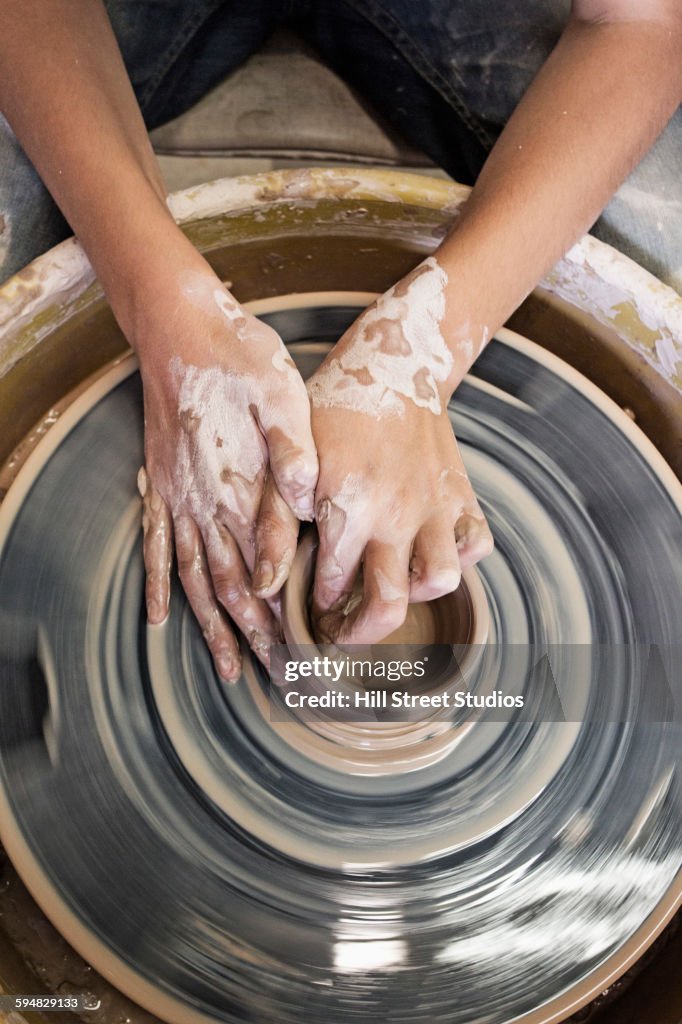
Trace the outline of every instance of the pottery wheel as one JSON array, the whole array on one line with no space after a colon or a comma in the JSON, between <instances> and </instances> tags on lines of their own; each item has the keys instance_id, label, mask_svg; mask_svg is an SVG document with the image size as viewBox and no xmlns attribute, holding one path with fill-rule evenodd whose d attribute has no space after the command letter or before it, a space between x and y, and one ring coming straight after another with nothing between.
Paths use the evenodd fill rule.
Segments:
<instances>
[{"instance_id":1,"label":"pottery wheel","mask_svg":"<svg viewBox=\"0 0 682 1024\"><path fill-rule=\"evenodd\" d=\"M682 642L682 506L679 483L628 417L581 376L537 347L503 330L456 393L450 413L469 473L495 537L495 552L479 566L490 610L490 631L480 669L525 680L539 650L550 650L562 711L537 722L485 712L442 759L410 771L366 776L319 763L274 729L256 699L268 680L255 664L236 688L222 687L177 582L167 625L149 630L145 624L136 472L142 461L141 388L132 360L113 368L68 409L24 465L0 511L0 803L2 840L35 897L70 942L113 983L169 1022L476 1024L562 1020L622 973L670 918L682 896L682 800L680 782L682 684L674 647ZM255 309L280 332L306 376L368 298L321 295L269 300ZM642 699L641 664L653 651L666 702L652 713Z\"/></svg>"}]
</instances>

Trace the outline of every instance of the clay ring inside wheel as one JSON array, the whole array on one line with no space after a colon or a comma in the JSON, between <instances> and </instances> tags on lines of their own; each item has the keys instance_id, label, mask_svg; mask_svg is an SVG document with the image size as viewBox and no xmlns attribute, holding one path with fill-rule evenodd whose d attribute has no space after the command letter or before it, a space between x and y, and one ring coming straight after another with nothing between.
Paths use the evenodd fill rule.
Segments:
<instances>
[{"instance_id":1,"label":"clay ring inside wheel","mask_svg":"<svg viewBox=\"0 0 682 1024\"><path fill-rule=\"evenodd\" d=\"M562 1020L621 974L671 917L682 896L682 800L680 781L682 683L674 661L682 636L682 503L679 483L638 429L587 380L533 344L501 331L457 392L450 415L470 478L495 536L495 552L478 567L490 622L470 686L529 696L542 654L550 665L560 705L539 720L485 710L444 755L391 772L362 771L298 745L269 719L269 679L252 661L237 687L222 686L177 581L167 624L150 628L145 623L136 473L142 459L141 387L132 359L96 382L46 434L24 466L0 508L0 819L3 843L38 901L71 943L118 987L163 1019L180 1024L215 1022L386 1024L539 1024ZM315 295L269 300L254 307L283 337L305 375L352 320L367 297ZM652 709L642 702L642 678L668 700Z\"/></svg>"},{"instance_id":2,"label":"clay ring inside wheel","mask_svg":"<svg viewBox=\"0 0 682 1024\"><path fill-rule=\"evenodd\" d=\"M324 765L359 775L386 775L409 772L437 763L461 741L473 722L457 723L435 703L431 713L423 710L395 719L372 714L365 716L302 712L302 717L291 711L275 689L267 696L260 692L249 663L245 675L261 704L270 698L270 725L296 749ZM456 690L464 677L473 673L488 635L489 613L485 591L474 566L464 570L458 589L435 600L409 605L404 624L377 645L354 649L355 660L375 657L397 659L435 653L438 645L456 645L457 657L449 659L451 670L445 664L435 683L419 690L431 698ZM282 623L287 658L327 657L342 666L349 654L318 634L310 610L317 545L316 531L304 530L283 592ZM354 678L338 677L333 689L351 704L355 691L363 690ZM355 585L358 592L361 587L361 575Z\"/></svg>"}]
</instances>

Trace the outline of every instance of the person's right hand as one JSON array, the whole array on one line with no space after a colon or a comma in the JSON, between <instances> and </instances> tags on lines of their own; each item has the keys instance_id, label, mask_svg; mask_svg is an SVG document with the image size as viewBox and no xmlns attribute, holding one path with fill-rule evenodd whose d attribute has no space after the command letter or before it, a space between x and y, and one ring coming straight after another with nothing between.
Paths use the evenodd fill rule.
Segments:
<instances>
[{"instance_id":1,"label":"person's right hand","mask_svg":"<svg viewBox=\"0 0 682 1024\"><path fill-rule=\"evenodd\" d=\"M173 542L182 584L211 651L219 675L226 681L237 681L240 673L239 647L226 615L239 627L256 655L268 666L270 644L279 640L279 626L266 600L274 597L286 579L296 549L299 519L311 520L318 465L310 424L310 406L303 382L277 333L243 310L206 264L205 269L186 273L154 294L135 324L135 339L144 387L145 435L145 466L139 473L139 488L143 498L144 553L148 618L151 623L160 624L168 614Z\"/></svg>"}]
</instances>

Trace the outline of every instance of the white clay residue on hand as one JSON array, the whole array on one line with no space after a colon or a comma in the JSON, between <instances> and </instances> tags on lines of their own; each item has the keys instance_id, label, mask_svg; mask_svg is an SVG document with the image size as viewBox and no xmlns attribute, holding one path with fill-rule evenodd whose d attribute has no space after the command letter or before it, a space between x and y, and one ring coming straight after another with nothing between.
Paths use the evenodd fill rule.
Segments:
<instances>
[{"instance_id":1,"label":"white clay residue on hand","mask_svg":"<svg viewBox=\"0 0 682 1024\"><path fill-rule=\"evenodd\" d=\"M453 356L443 336L440 325L445 313L445 288L449 277L434 257L430 257L364 312L352 329L352 340L345 347L341 341L341 353L331 357L309 384L310 399L316 407L339 407L365 412L377 417L404 414L404 398L438 415L442 408L439 386L446 381L453 367Z\"/></svg>"},{"instance_id":2,"label":"white clay residue on hand","mask_svg":"<svg viewBox=\"0 0 682 1024\"><path fill-rule=\"evenodd\" d=\"M243 393L249 382L244 375L229 373L217 367L204 368L185 366L177 356L171 362L171 370L178 384L178 409L183 428L179 440L174 480L175 504L187 508L196 522L201 525L215 518L220 500L237 519L247 522L253 517L253 490L258 477L264 470L266 459L265 443L252 417L243 415Z\"/></svg>"},{"instance_id":3,"label":"white clay residue on hand","mask_svg":"<svg viewBox=\"0 0 682 1024\"><path fill-rule=\"evenodd\" d=\"M295 364L284 343L280 340L279 347L275 350L271 360L273 367L278 371L288 376L293 373L298 376L298 371Z\"/></svg>"},{"instance_id":4,"label":"white clay residue on hand","mask_svg":"<svg viewBox=\"0 0 682 1024\"><path fill-rule=\"evenodd\" d=\"M247 317L240 306L230 294L220 289L214 289L213 297L217 306L229 322L239 341L243 343L274 345L274 351L271 358L272 366L278 371L291 378L298 378L298 373L295 364L282 340L271 330L253 317Z\"/></svg>"},{"instance_id":5,"label":"white clay residue on hand","mask_svg":"<svg viewBox=\"0 0 682 1024\"><path fill-rule=\"evenodd\" d=\"M462 378L486 346L490 336L488 326L483 326L477 334L468 321L453 333L450 339L451 346L457 355L457 362L462 364L460 371Z\"/></svg>"},{"instance_id":6,"label":"white clay residue on hand","mask_svg":"<svg viewBox=\"0 0 682 1024\"><path fill-rule=\"evenodd\" d=\"M405 593L405 589L398 587L380 568L376 567L373 573L374 579L380 594L381 600L387 603L398 602L403 600Z\"/></svg>"},{"instance_id":7,"label":"white clay residue on hand","mask_svg":"<svg viewBox=\"0 0 682 1024\"><path fill-rule=\"evenodd\" d=\"M233 297L227 292L221 289L215 289L213 295L216 305L230 323L233 328L238 339L243 342L248 340L248 321L242 309Z\"/></svg>"},{"instance_id":8,"label":"white clay residue on hand","mask_svg":"<svg viewBox=\"0 0 682 1024\"><path fill-rule=\"evenodd\" d=\"M316 510L316 519L319 524L324 524L323 531L326 558L318 560L318 580L324 588L324 603L330 605L341 598L346 598L345 589L347 585L343 566L347 562L349 554L359 547L360 541L360 531L370 513L366 493L359 479L352 474L348 474L333 499L325 498L318 502Z\"/></svg>"}]
</instances>

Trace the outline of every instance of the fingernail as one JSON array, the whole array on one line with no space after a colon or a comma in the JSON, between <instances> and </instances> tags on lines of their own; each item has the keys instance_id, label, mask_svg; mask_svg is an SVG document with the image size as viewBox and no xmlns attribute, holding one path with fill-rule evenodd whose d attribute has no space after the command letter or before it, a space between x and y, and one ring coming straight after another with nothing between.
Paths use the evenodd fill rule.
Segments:
<instances>
[{"instance_id":1,"label":"fingernail","mask_svg":"<svg viewBox=\"0 0 682 1024\"><path fill-rule=\"evenodd\" d=\"M249 644L254 653L263 661L269 660L270 639L255 629L249 637Z\"/></svg>"},{"instance_id":2,"label":"fingernail","mask_svg":"<svg viewBox=\"0 0 682 1024\"><path fill-rule=\"evenodd\" d=\"M329 519L331 513L332 505L331 501L329 499L325 498L318 503L316 513L316 517L319 524Z\"/></svg>"},{"instance_id":3,"label":"fingernail","mask_svg":"<svg viewBox=\"0 0 682 1024\"><path fill-rule=\"evenodd\" d=\"M269 561L266 560L259 563L255 571L253 579L253 586L256 591L261 591L269 589L273 582L275 575L274 565Z\"/></svg>"},{"instance_id":4,"label":"fingernail","mask_svg":"<svg viewBox=\"0 0 682 1024\"><path fill-rule=\"evenodd\" d=\"M291 558L289 557L281 560L278 564L275 571L274 579L271 585L273 585L277 591L280 589L288 574L291 563Z\"/></svg>"},{"instance_id":5,"label":"fingernail","mask_svg":"<svg viewBox=\"0 0 682 1024\"><path fill-rule=\"evenodd\" d=\"M218 672L222 680L228 683L234 683L238 681L240 674L240 667L232 656L227 654L218 655L217 662Z\"/></svg>"},{"instance_id":6,"label":"fingernail","mask_svg":"<svg viewBox=\"0 0 682 1024\"><path fill-rule=\"evenodd\" d=\"M150 624L157 625L162 623L166 616L165 608L158 600L152 599L147 605L148 619Z\"/></svg>"},{"instance_id":7,"label":"fingernail","mask_svg":"<svg viewBox=\"0 0 682 1024\"><path fill-rule=\"evenodd\" d=\"M318 472L318 466L317 461L311 461L299 453L287 462L284 467L289 478L292 482L300 488L310 489L314 484L317 478Z\"/></svg>"},{"instance_id":8,"label":"fingernail","mask_svg":"<svg viewBox=\"0 0 682 1024\"><path fill-rule=\"evenodd\" d=\"M162 508L164 503L162 498L158 491L152 489L149 500L150 509L154 512L159 512Z\"/></svg>"},{"instance_id":9,"label":"fingernail","mask_svg":"<svg viewBox=\"0 0 682 1024\"><path fill-rule=\"evenodd\" d=\"M305 522L312 522L314 519L314 506L312 500L310 504L296 505L293 510L298 519Z\"/></svg>"}]
</instances>

